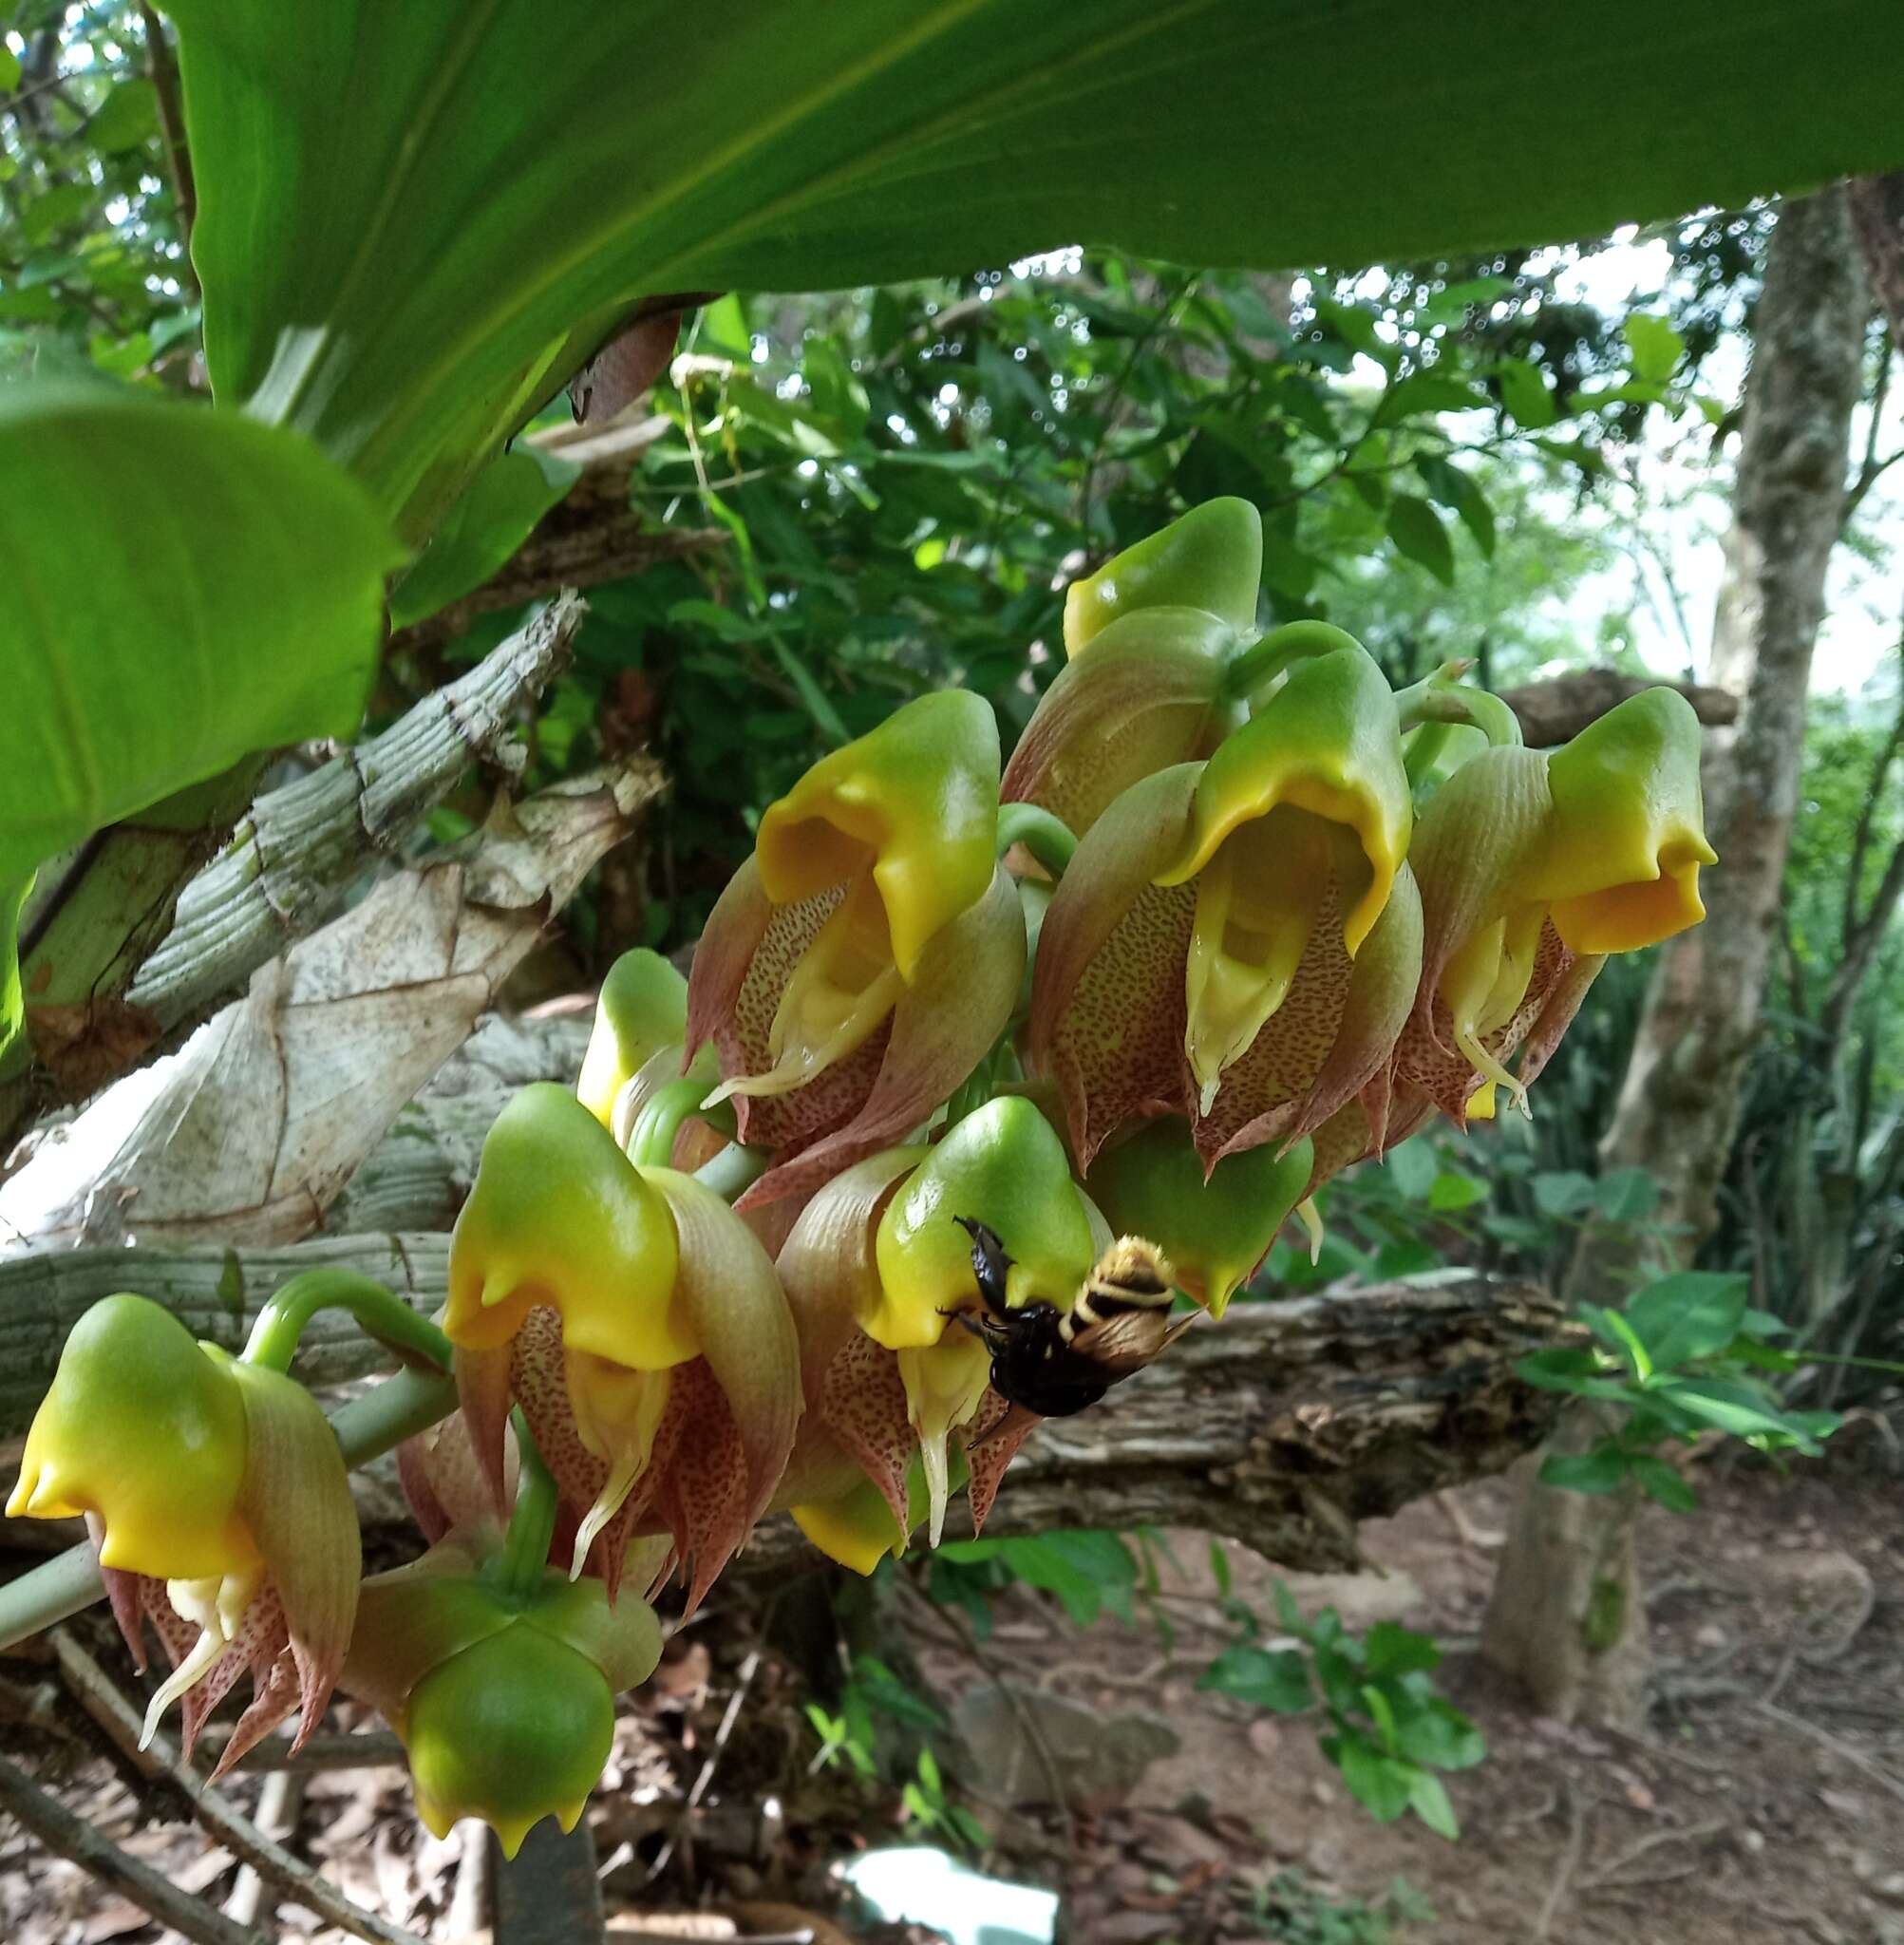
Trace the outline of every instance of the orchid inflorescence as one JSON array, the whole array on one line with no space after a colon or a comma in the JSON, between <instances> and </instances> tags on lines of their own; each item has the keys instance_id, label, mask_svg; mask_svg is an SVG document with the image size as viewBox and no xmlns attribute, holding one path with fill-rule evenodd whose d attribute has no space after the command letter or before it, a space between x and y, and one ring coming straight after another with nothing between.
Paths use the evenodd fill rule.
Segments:
<instances>
[{"instance_id":1,"label":"orchid inflorescence","mask_svg":"<svg viewBox=\"0 0 1904 1945\"><path fill-rule=\"evenodd\" d=\"M574 1823L607 1758L614 1694L650 1672L660 1649L650 1596L677 1573L691 1611L763 1514L783 1509L834 1561L868 1574L923 1526L934 1545L961 1485L976 1531L1036 1414L1003 1383L990 1348L1016 1315L1067 1347L1113 1239L1139 1237L1165 1290L1216 1319L1294 1213L1312 1228L1320 1185L1442 1116L1461 1128L1526 1097L1605 959L1696 924L1703 864L1697 720L1672 689L1640 692L1551 754L1524 750L1512 714L1451 666L1398 693L1358 643L1319 621L1258 632L1261 519L1241 500L1200 506L1068 590L1063 667L1003 767L993 711L972 693L928 693L820 762L761 817L755 847L714 908L687 980L652 952L628 954L606 980L578 1088L526 1086L496 1121L454 1236L441 1336L378 1286L320 1271L284 1291L237 1360L203 1345L143 1297L108 1297L80 1320L31 1432L9 1514L85 1515L134 1654L149 1618L175 1664L149 1719L182 1695L186 1739L245 1670L255 1692L223 1764L294 1709L307 1735L337 1683L379 1707L406 1740L425 1821L483 1816L512 1849L545 1813ZM285 1372L297 1326L322 1302L341 1302L409 1357L452 1361L461 1410L402 1449L399 1471L430 1547L414 1564L364 1581L344 1464L315 1404ZM979 1268L998 1280L987 1336Z\"/></svg>"}]
</instances>

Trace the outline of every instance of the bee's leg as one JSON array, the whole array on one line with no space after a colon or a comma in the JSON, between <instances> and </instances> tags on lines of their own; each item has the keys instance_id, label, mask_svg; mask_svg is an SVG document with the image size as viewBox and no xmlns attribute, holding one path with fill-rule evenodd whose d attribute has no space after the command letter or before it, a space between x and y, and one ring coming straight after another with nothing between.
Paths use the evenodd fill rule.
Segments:
<instances>
[{"instance_id":1,"label":"bee's leg","mask_svg":"<svg viewBox=\"0 0 1904 1945\"><path fill-rule=\"evenodd\" d=\"M984 1335L982 1322L968 1309L963 1308L953 1309L941 1307L938 1313L958 1323L971 1335L980 1336Z\"/></svg>"},{"instance_id":2,"label":"bee's leg","mask_svg":"<svg viewBox=\"0 0 1904 1945\"><path fill-rule=\"evenodd\" d=\"M953 1218L971 1237L971 1256L976 1286L986 1307L996 1318L1007 1318L1010 1313L1006 1292L1008 1272L1012 1262L995 1233L979 1221L962 1216Z\"/></svg>"}]
</instances>

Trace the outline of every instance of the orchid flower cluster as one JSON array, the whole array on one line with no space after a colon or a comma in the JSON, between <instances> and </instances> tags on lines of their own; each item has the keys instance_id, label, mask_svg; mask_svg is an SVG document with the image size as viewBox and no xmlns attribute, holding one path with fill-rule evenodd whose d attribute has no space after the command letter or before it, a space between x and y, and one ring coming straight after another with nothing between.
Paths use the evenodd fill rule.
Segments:
<instances>
[{"instance_id":1,"label":"orchid flower cluster","mask_svg":"<svg viewBox=\"0 0 1904 1945\"><path fill-rule=\"evenodd\" d=\"M1462 1129L1526 1097L1606 959L1698 922L1702 834L1697 721L1673 690L1641 692L1552 754L1524 750L1509 709L1448 668L1399 693L1350 636L1317 621L1259 633L1260 518L1232 499L1204 504L1067 591L1062 668L1004 766L992 708L972 693L929 693L817 764L762 817L753 852L718 900L687 979L651 952L629 954L608 977L577 1087L526 1086L496 1121L454 1237L440 1332L377 1286L318 1271L284 1291L234 1360L141 1296L109 1297L81 1319L30 1435L10 1514L85 1516L134 1653L150 1620L174 1665L150 1718L182 1696L187 1741L243 1671L254 1690L221 1767L293 1710L307 1735L337 1683L376 1705L405 1739L425 1822L485 1817L512 1849L543 1814L574 1823L607 1758L615 1694L650 1672L661 1640L650 1599L675 1574L691 1611L763 1514L784 1509L821 1553L863 1575L923 1530L934 1545L958 1489L976 1531L1036 1413L1001 1380L994 1345L1013 1317L1074 1322L1106 1252L1139 1237L1184 1303L1218 1318L1293 1214L1313 1228L1320 1185L1442 1116ZM412 1360L452 1365L460 1410L402 1447L399 1471L430 1548L412 1564L364 1581L343 1459L313 1402L285 1372L303 1318L336 1301Z\"/></svg>"}]
</instances>

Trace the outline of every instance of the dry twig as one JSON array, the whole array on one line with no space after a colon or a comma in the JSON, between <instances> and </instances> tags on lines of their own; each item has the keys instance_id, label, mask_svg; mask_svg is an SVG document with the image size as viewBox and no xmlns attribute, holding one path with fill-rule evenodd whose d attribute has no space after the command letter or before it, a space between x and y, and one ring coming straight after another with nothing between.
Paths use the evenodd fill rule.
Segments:
<instances>
[{"instance_id":1,"label":"dry twig","mask_svg":"<svg viewBox=\"0 0 1904 1945\"><path fill-rule=\"evenodd\" d=\"M139 1713L69 1631L62 1629L53 1637L61 1671L76 1699L135 1767L149 1778L167 1780L184 1793L201 1825L233 1854L293 1901L323 1921L372 1945L427 1945L419 1936L354 1903L318 1873L287 1851L179 1758L165 1738L157 1736L143 1751L139 1747L142 1725Z\"/></svg>"},{"instance_id":2,"label":"dry twig","mask_svg":"<svg viewBox=\"0 0 1904 1945\"><path fill-rule=\"evenodd\" d=\"M1563 1784L1560 1788L1569 1815L1569 1832L1558 1864L1532 1934L1536 1945L1547 1939L1577 1869L1585 1841L1587 1812L1570 1787Z\"/></svg>"},{"instance_id":3,"label":"dry twig","mask_svg":"<svg viewBox=\"0 0 1904 1945\"><path fill-rule=\"evenodd\" d=\"M708 1753L685 1801L673 1825L647 1874L647 1882L653 1883L660 1878L676 1850L689 1820L707 1793L762 1662L763 1649L758 1643L749 1652L742 1665L738 1681L726 1708ZM779 1600L776 1595L764 1604L759 1624L760 1638L763 1639L769 1628ZM609 1867L603 1867L601 1877L609 1876Z\"/></svg>"},{"instance_id":4,"label":"dry twig","mask_svg":"<svg viewBox=\"0 0 1904 1945\"><path fill-rule=\"evenodd\" d=\"M962 1617L930 1600L910 1579L902 1579L901 1583L919 1609L938 1624L958 1650L976 1665L1004 1697L1037 1761L1054 1809L1062 1820L1067 1851L1076 1852L1077 1842L1068 1792L1049 1743L1020 1692L1006 1677Z\"/></svg>"},{"instance_id":5,"label":"dry twig","mask_svg":"<svg viewBox=\"0 0 1904 1945\"><path fill-rule=\"evenodd\" d=\"M1730 1819L1719 1818L1683 1828L1668 1828L1653 1832L1638 1840L1591 1877L1581 1881L1580 1890L1587 1892L1616 1886L1630 1867L1642 1857L1666 1844L1697 1841L1730 1828ZM1662 1880L1648 1879L1647 1883Z\"/></svg>"},{"instance_id":6,"label":"dry twig","mask_svg":"<svg viewBox=\"0 0 1904 1945\"><path fill-rule=\"evenodd\" d=\"M4 1756L0 1756L0 1807L49 1850L70 1861L195 1945L270 1945L263 1933L237 1924L202 1900L183 1891L161 1873L119 1848L91 1823L68 1810Z\"/></svg>"},{"instance_id":7,"label":"dry twig","mask_svg":"<svg viewBox=\"0 0 1904 1945\"><path fill-rule=\"evenodd\" d=\"M261 1790L254 1820L261 1832L277 1842L293 1839L304 1794L304 1777L289 1770L277 1770L268 1776ZM240 1868L237 1880L225 1905L226 1916L245 1926L254 1925L262 1913L274 1922L278 1900L273 1896L267 1907L267 1881L253 1864L247 1863Z\"/></svg>"},{"instance_id":8,"label":"dry twig","mask_svg":"<svg viewBox=\"0 0 1904 1945\"><path fill-rule=\"evenodd\" d=\"M1904 1803L1904 1782L1863 1751L1829 1731L1767 1701L1761 1700L1752 1705L1760 1712L1783 1726L1797 1730L1818 1742L1870 1777L1898 1801Z\"/></svg>"}]
</instances>

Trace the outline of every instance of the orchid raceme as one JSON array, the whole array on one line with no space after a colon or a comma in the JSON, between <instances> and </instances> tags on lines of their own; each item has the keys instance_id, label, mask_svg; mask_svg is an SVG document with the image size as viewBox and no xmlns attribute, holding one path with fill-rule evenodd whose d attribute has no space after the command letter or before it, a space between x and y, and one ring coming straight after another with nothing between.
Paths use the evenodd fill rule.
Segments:
<instances>
[{"instance_id":1,"label":"orchid raceme","mask_svg":"<svg viewBox=\"0 0 1904 1945\"><path fill-rule=\"evenodd\" d=\"M1163 1113L1183 1116L1205 1165L1255 1145L1296 1139L1321 1124L1385 1065L1417 989L1421 948L1421 909L1405 857L1413 820L1393 699L1375 664L1352 647L1298 663L1281 688L1206 763L1176 765L1126 790L1088 833L1054 896L1041 931L1028 1030L1028 1067L1058 1084L1075 1153L1088 1170L1106 1140L1126 1124Z\"/></svg>"},{"instance_id":2,"label":"orchid raceme","mask_svg":"<svg viewBox=\"0 0 1904 1945\"><path fill-rule=\"evenodd\" d=\"M1244 715L1231 680L1234 658L1254 637L1262 557L1262 518L1246 500L1222 498L1204 503L1070 587L1065 600L1065 639L1069 660L1042 698L1007 767L1001 790L1007 802L1030 802L1053 812L1081 837L1124 787L1161 768L1208 756Z\"/></svg>"},{"instance_id":3,"label":"orchid raceme","mask_svg":"<svg viewBox=\"0 0 1904 1945\"><path fill-rule=\"evenodd\" d=\"M999 755L995 722L982 699L950 691L909 702L877 730L822 760L763 815L755 853L718 900L697 951L689 989L688 1053L711 1041L724 1077L706 1105L732 1098L742 1142L775 1152L776 1163L746 1194L748 1205L803 1192L918 1126L986 1055L1008 1023L1025 963L1024 923L1011 881L996 863Z\"/></svg>"},{"instance_id":4,"label":"orchid raceme","mask_svg":"<svg viewBox=\"0 0 1904 1945\"><path fill-rule=\"evenodd\" d=\"M439 1838L462 1817L477 1817L494 1828L505 1856L513 1860L532 1825L552 1815L565 1831L574 1829L611 1753L616 1694L649 1677L658 1661L662 1637L651 1608L630 1593L612 1604L602 1584L593 1579L573 1583L554 1570L517 1571L494 1524L478 1522L455 1527L417 1561L365 1581L343 1687L384 1713L406 1747L419 1816ZM630 1564L631 1581L651 1578L668 1545L663 1541L641 1547Z\"/></svg>"},{"instance_id":5,"label":"orchid raceme","mask_svg":"<svg viewBox=\"0 0 1904 1945\"><path fill-rule=\"evenodd\" d=\"M694 1606L765 1507L787 1460L801 1406L798 1341L770 1257L745 1223L712 1190L669 1168L636 1169L577 1097L549 1083L523 1088L495 1123L452 1242L445 1331L456 1348L457 1377L472 1441L501 1506L507 1411L518 1402L562 1492L572 1572L590 1567L615 1592L630 1536L660 1526L669 1532Z\"/></svg>"},{"instance_id":6,"label":"orchid raceme","mask_svg":"<svg viewBox=\"0 0 1904 1945\"><path fill-rule=\"evenodd\" d=\"M1493 1114L1500 1094L1520 1105L1610 953L1633 950L1671 935L1701 920L1698 871L1715 860L1702 828L1697 719L1683 696L1662 687L1629 698L1550 756L1508 747L1488 750L1466 764L1438 791L1423 817L1412 855L1423 902L1424 935L1421 989L1393 1060L1393 1084L1418 1089L1459 1124ZM1523 1051L1518 1075L1504 1065L1517 1048Z\"/></svg>"},{"instance_id":7,"label":"orchid raceme","mask_svg":"<svg viewBox=\"0 0 1904 1945\"><path fill-rule=\"evenodd\" d=\"M889 1546L901 1547L914 1523L911 1475L917 1466L931 1540L937 1544L961 1448L971 1474L974 1525L981 1523L1000 1473L1033 1421L990 1390L990 1354L956 1319L980 1304L964 1218L991 1229L1011 1259L1006 1301L1071 1307L1107 1237L1075 1185L1061 1142L1033 1105L1021 1097L1000 1097L958 1122L936 1146L889 1150L843 1172L808 1202L779 1257L780 1273L798 1325L807 1419L782 1496L811 1539L862 1572ZM856 1491L864 1480L877 1488L879 1505Z\"/></svg>"},{"instance_id":8,"label":"orchid raceme","mask_svg":"<svg viewBox=\"0 0 1904 1945\"><path fill-rule=\"evenodd\" d=\"M142 1296L120 1294L92 1305L69 1334L51 1387L30 1426L9 1517L86 1517L114 1611L138 1666L145 1668L144 1620L152 1620L174 1668L152 1699L143 1731L148 1742L169 1704L183 1697L183 1744L188 1754L208 1713L247 1671L254 1693L218 1764L220 1774L295 1709L300 1745L323 1713L350 1636L362 1562L355 1514L339 1446L314 1400L290 1377L199 1343L168 1312Z\"/></svg>"},{"instance_id":9,"label":"orchid raceme","mask_svg":"<svg viewBox=\"0 0 1904 1945\"><path fill-rule=\"evenodd\" d=\"M389 1292L334 1265L304 1273L269 1302L236 1361L139 1295L109 1296L80 1319L28 1437L9 1515L86 1518L116 1614L141 1666L148 1620L173 1661L146 1725L182 1695L185 1744L247 1669L254 1690L219 1769L295 1709L302 1741L338 1682L385 1712L408 1749L420 1814L434 1832L480 1816L511 1855L543 1816L573 1828L609 1757L616 1693L652 1671L660 1637L648 1599L677 1570L690 1613L764 1512L787 1511L822 1554L864 1575L923 1530L935 1546L959 1489L977 1531L1036 1415L1081 1412L1165 1350L1197 1306L1218 1319L1293 1214L1316 1236L1315 1189L1443 1115L1463 1125L1526 1095L1605 959L1698 923L1704 865L1697 721L1674 691L1644 691L1548 756L1525 750L1505 703L1461 686L1459 660L1400 691L1342 631L1314 618L1258 633L1263 523L1242 500L1206 503L1068 589L1066 655L1001 780L997 722L975 695L926 694L816 765L761 816L754 853L717 901L687 980L652 951L626 953L606 976L577 1086L528 1086L496 1118L452 1239L442 1331ZM405 1371L381 1447L327 1420L286 1372L303 1323L330 1304L419 1368L454 1369L461 1409L415 1436L449 1388ZM355 1454L389 1448L428 1552L366 1582L339 1437Z\"/></svg>"}]
</instances>

